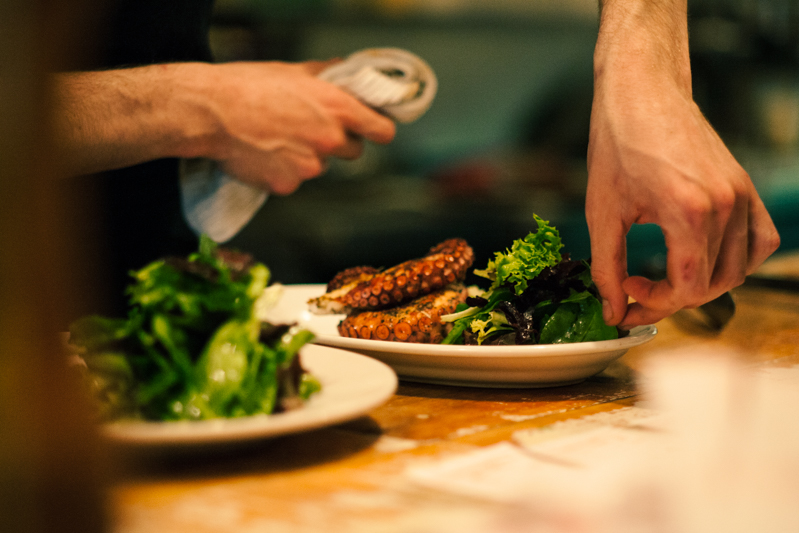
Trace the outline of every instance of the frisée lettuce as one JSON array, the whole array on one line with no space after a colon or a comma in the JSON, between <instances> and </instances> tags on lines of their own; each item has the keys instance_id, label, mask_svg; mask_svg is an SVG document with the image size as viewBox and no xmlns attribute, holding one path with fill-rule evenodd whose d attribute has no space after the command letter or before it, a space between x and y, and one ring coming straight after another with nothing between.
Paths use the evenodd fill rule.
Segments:
<instances>
[{"instance_id":1,"label":"fris\u00e9e lettuce","mask_svg":"<svg viewBox=\"0 0 799 533\"><path fill-rule=\"evenodd\" d=\"M619 329L604 323L598 291L591 278L590 267L588 261L574 261L560 251L563 246L558 230L536 215L537 230L516 241L504 252L498 252L483 270L473 270L476 275L489 279L492 283L487 290L476 290L451 314L440 317L443 322L452 322L452 329L442 344L549 344L596 341L619 338Z\"/></svg>"}]
</instances>

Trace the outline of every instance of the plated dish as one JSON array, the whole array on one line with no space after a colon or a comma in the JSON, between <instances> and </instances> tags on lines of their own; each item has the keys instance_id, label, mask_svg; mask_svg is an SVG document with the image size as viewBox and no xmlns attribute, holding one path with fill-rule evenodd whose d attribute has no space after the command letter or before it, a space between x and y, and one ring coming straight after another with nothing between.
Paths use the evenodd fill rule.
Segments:
<instances>
[{"instance_id":1,"label":"plated dish","mask_svg":"<svg viewBox=\"0 0 799 533\"><path fill-rule=\"evenodd\" d=\"M106 424L103 428L104 435L115 443L127 445L167 447L239 443L250 440L270 438L320 428L358 418L386 402L396 392L397 376L387 365L375 359L332 347L317 345L306 345L302 352L302 364L319 379L323 389L311 398L302 408L278 414L202 421L157 422L129 422L123 421Z\"/></svg>"},{"instance_id":2,"label":"plated dish","mask_svg":"<svg viewBox=\"0 0 799 533\"><path fill-rule=\"evenodd\" d=\"M566 344L506 346L478 346L404 343L340 337L336 328L343 315L314 315L308 309L307 301L324 293L326 285L288 285L283 288L284 293L278 304L268 312L266 318L275 322L296 321L316 334L315 344L348 349L381 361L392 367L404 380L457 385L491 387L550 387L577 383L602 371L631 348L651 341L658 332L654 325L635 327L627 337L612 340Z\"/></svg>"}]
</instances>

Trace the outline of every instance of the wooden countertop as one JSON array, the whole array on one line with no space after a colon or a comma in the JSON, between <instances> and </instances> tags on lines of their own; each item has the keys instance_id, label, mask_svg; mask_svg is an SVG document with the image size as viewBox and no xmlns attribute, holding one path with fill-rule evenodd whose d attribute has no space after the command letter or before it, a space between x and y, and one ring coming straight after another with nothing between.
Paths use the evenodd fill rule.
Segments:
<instances>
[{"instance_id":1,"label":"wooden countertop","mask_svg":"<svg viewBox=\"0 0 799 533\"><path fill-rule=\"evenodd\" d=\"M442 386L401 382L397 393L387 403L359 420L310 432L257 442L237 449L204 454L131 458L110 496L116 532L288 531L367 532L382 531L442 531L468 520L480 507L493 504L425 489L410 483L403 474L406 468L505 441L510 442L516 432L635 405L639 398L634 371L654 353L673 348L705 347L738 349L750 363L786 366L799 365L799 294L744 286L733 291L737 312L724 330L716 334L693 327L686 316L679 314L656 324L660 332L652 342L632 349L603 373L574 386L537 389L494 389ZM793 257L768 273L795 273L799 258Z\"/></svg>"}]
</instances>

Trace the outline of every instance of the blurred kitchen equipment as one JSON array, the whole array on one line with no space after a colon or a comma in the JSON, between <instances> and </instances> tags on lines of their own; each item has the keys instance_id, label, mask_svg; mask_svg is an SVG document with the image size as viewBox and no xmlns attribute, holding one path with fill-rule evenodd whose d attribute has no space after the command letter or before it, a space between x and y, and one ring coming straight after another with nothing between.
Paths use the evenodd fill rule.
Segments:
<instances>
[{"instance_id":1,"label":"blurred kitchen equipment","mask_svg":"<svg viewBox=\"0 0 799 533\"><path fill-rule=\"evenodd\" d=\"M717 298L697 307L696 309L685 309L678 311L675 315L675 319L679 321L688 322L705 330L716 332L723 330L735 314L736 306L731 294L726 292Z\"/></svg>"},{"instance_id":2,"label":"blurred kitchen equipment","mask_svg":"<svg viewBox=\"0 0 799 533\"><path fill-rule=\"evenodd\" d=\"M789 292L799 292L799 279L786 277L778 277L755 274L747 277L744 285L748 287L754 287L770 289Z\"/></svg>"},{"instance_id":3,"label":"blurred kitchen equipment","mask_svg":"<svg viewBox=\"0 0 799 533\"><path fill-rule=\"evenodd\" d=\"M720 296L694 309L683 309L674 314L673 318L682 324L694 326L706 331L719 332L724 329L734 315L736 310L735 302L730 293L726 292ZM660 280L666 278L666 267L665 256L659 255L650 259L643 267L643 274L653 280Z\"/></svg>"}]
</instances>

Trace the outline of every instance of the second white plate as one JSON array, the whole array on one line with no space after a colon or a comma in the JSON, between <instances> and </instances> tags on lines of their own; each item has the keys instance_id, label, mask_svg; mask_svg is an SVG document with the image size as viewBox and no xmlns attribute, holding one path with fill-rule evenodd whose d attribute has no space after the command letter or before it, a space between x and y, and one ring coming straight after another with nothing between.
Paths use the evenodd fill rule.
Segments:
<instances>
[{"instance_id":1,"label":"second white plate","mask_svg":"<svg viewBox=\"0 0 799 533\"><path fill-rule=\"evenodd\" d=\"M658 331L654 325L635 327L627 337L614 340L564 344L509 346L474 346L407 343L347 338L339 335L337 327L344 315L314 315L308 309L308 300L325 293L325 285L286 285L280 302L263 318L275 322L298 322L318 335L315 342L324 345L348 349L382 361L392 367L401 378L412 381L483 387L550 387L577 383L603 371L610 363L623 355L629 349L652 340Z\"/></svg>"},{"instance_id":2,"label":"second white plate","mask_svg":"<svg viewBox=\"0 0 799 533\"><path fill-rule=\"evenodd\" d=\"M304 406L284 413L237 418L196 421L146 422L123 421L107 424L102 428L105 436L113 442L126 445L165 448L181 448L211 445L233 445L247 441L277 437L332 425L354 419L365 414L386 402L397 389L397 377L391 368L380 362L349 351L318 345L306 345L300 353L302 365L322 383L322 390L313 396Z\"/></svg>"}]
</instances>

